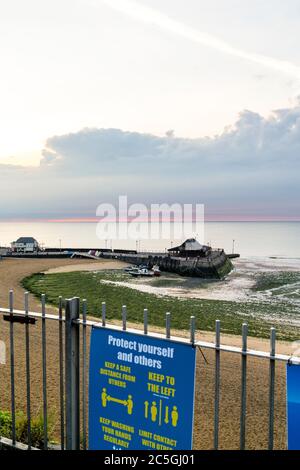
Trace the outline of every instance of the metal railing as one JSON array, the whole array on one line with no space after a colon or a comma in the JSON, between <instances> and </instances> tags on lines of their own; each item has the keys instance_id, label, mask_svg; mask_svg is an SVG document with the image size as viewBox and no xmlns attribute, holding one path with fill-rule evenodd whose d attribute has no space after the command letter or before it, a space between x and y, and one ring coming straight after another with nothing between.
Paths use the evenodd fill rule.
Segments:
<instances>
[{"instance_id":1,"label":"metal railing","mask_svg":"<svg viewBox=\"0 0 300 470\"><path fill-rule=\"evenodd\" d=\"M276 353L276 331L272 327L270 333L270 352L248 349L248 328L246 322L242 326L242 342L241 347L221 345L221 322L216 320L215 342L196 341L196 333L195 316L190 316L190 338L171 336L171 314L166 312L165 325L165 334L149 332L148 319L148 310L144 309L141 318L144 327L139 330L127 327L127 306L122 307L120 326L108 324L106 318L106 305L103 301L100 321L88 320L87 315L87 302L78 298L64 300L59 298L57 315L47 313L45 294L41 296L41 312L33 312L29 310L28 293L24 295L24 310L14 309L14 298L13 291L9 292L9 308L0 308L0 313L9 326L10 407L12 420L10 445L14 448L20 448L16 434L16 394L15 389L16 381L15 366L18 360L18 353L15 349L15 324L25 325L25 339L24 344L25 356L27 436L26 449L32 449L32 418L31 359L30 329L40 320L41 349L42 395L43 436L43 449L49 449L48 422L48 403L47 374L49 363L47 355L47 322L52 321L58 324L58 373L56 377L59 393L59 437L61 449L87 449L88 428L87 419L88 400L87 396L88 380L88 328L94 326L120 331L126 331L141 335L167 339L172 342L190 344L198 348L204 357L203 350L210 350L215 352L214 379L214 394L213 449L219 449L220 412L221 358L226 353L238 354L241 358L240 432L240 450L246 449L247 389L247 362L249 357L259 358L269 362L268 450L272 450L274 446L275 366L278 361L300 364L300 358ZM2 383L1 370L3 366L0 362L0 384ZM1 439L1 442L7 445L8 439ZM2 333L0 328L0 342Z\"/></svg>"}]
</instances>

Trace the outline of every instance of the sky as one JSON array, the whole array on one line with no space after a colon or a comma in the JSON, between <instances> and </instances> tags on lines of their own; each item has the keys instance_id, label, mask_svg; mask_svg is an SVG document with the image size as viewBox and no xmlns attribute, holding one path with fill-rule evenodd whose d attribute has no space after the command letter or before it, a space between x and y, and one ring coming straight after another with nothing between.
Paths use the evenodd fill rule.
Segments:
<instances>
[{"instance_id":1,"label":"sky","mask_svg":"<svg viewBox=\"0 0 300 470\"><path fill-rule=\"evenodd\" d=\"M1 0L0 5L0 46L1 68L0 103L0 218L89 217L95 215L97 205L102 202L114 202L119 194L127 194L131 202L185 202L204 203L210 217L233 218L300 219L299 196L300 94L300 61L298 52L300 12L298 0L209 0L43 0Z\"/></svg>"}]
</instances>

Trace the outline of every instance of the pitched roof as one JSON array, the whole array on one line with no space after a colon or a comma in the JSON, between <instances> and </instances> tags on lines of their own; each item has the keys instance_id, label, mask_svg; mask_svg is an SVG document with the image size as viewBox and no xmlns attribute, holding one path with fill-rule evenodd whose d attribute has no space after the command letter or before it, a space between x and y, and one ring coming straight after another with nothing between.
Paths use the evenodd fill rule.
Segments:
<instances>
[{"instance_id":1,"label":"pitched roof","mask_svg":"<svg viewBox=\"0 0 300 470\"><path fill-rule=\"evenodd\" d=\"M36 243L38 242L32 237L20 237L15 243L31 244Z\"/></svg>"},{"instance_id":2,"label":"pitched roof","mask_svg":"<svg viewBox=\"0 0 300 470\"><path fill-rule=\"evenodd\" d=\"M196 239L192 238L191 239L187 239L182 245L169 249L168 251L198 251L202 249L203 247Z\"/></svg>"}]
</instances>

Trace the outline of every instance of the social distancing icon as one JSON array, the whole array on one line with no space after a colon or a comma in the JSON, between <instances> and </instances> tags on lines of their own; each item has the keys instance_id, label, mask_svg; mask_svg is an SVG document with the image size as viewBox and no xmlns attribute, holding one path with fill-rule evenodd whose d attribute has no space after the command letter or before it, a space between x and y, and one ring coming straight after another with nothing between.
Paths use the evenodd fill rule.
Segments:
<instances>
[{"instance_id":1,"label":"social distancing icon","mask_svg":"<svg viewBox=\"0 0 300 470\"><path fill-rule=\"evenodd\" d=\"M108 395L106 387L102 389L101 398L102 405L105 409L107 406L108 402L112 402L123 405L123 406L127 407L127 411L128 415L132 415L133 411L133 399L132 395L128 395L128 398L124 400Z\"/></svg>"}]
</instances>

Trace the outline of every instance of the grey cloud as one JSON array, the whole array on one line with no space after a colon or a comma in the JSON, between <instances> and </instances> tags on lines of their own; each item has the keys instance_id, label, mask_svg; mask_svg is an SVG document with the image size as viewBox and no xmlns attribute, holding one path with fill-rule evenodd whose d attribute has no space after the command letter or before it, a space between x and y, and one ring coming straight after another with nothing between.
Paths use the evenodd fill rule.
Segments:
<instances>
[{"instance_id":1,"label":"grey cloud","mask_svg":"<svg viewBox=\"0 0 300 470\"><path fill-rule=\"evenodd\" d=\"M96 207L101 201L114 202L119 194L127 194L133 202L205 202L207 211L240 214L259 211L269 215L281 215L300 216L299 198L300 194L300 101L294 108L277 110L267 119L252 111L243 111L234 126L227 127L222 134L213 138L186 139L177 137L169 130L164 137L112 129L84 129L78 132L49 138L42 153L41 162L39 168L24 168L0 165L1 200L6 203L1 205L0 214L23 215L25 210L30 214L38 216L61 215L94 215ZM8 188L18 187L17 191Z\"/></svg>"}]
</instances>

